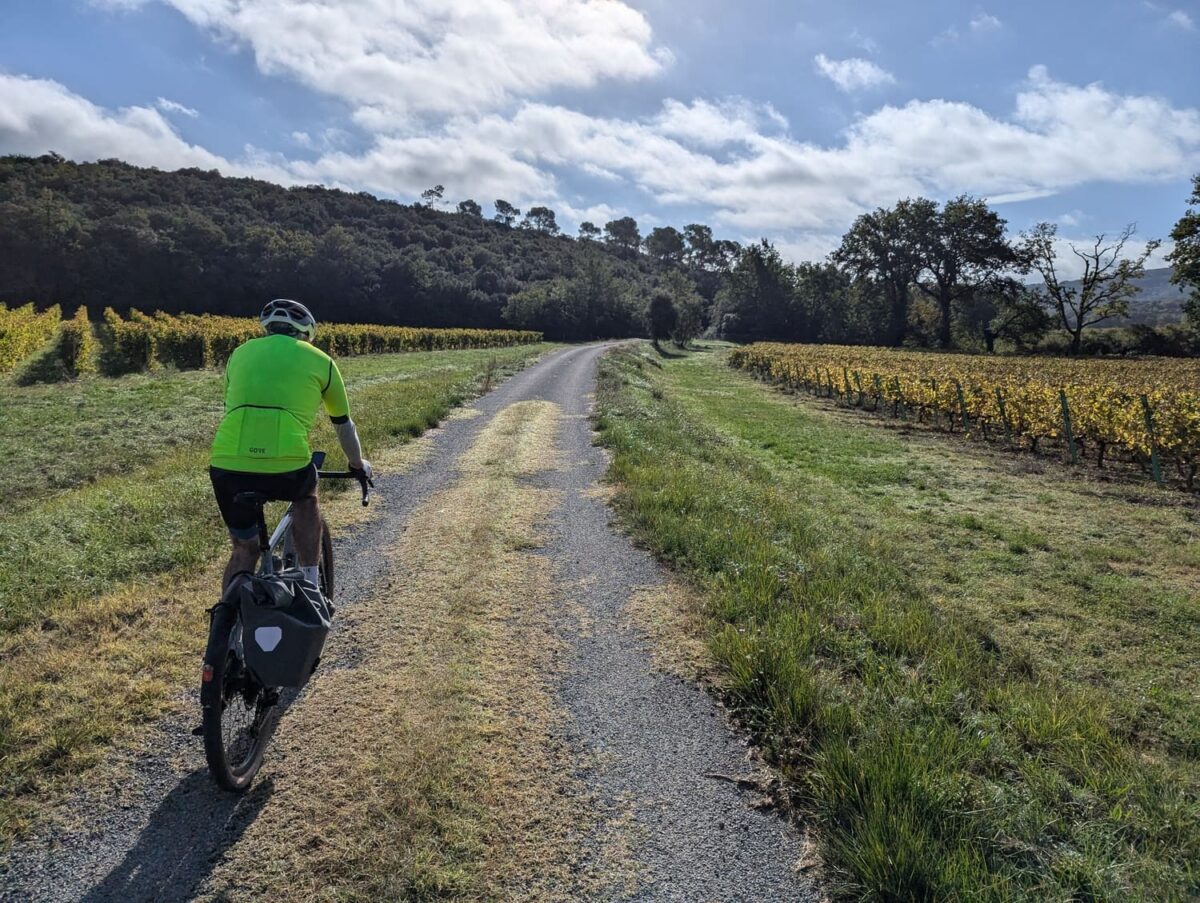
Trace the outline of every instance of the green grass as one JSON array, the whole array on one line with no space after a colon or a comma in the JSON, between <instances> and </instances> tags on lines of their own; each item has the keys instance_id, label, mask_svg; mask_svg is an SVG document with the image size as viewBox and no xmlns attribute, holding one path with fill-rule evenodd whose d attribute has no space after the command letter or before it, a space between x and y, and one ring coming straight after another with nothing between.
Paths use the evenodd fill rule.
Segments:
<instances>
[{"instance_id":1,"label":"green grass","mask_svg":"<svg viewBox=\"0 0 1200 903\"><path fill-rule=\"evenodd\" d=\"M0 629L13 629L39 618L52 618L56 608L105 591L125 580L168 571L190 571L224 551L225 541L207 479L207 447L221 414L223 377L216 370L128 376L117 379L89 378L61 386L4 387L11 402L0 415L0 504ZM545 346L368 356L341 362L366 453L386 442L405 441L435 424L475 389L493 361L503 370L545 351ZM312 446L329 450L333 468L342 457L329 424L322 418Z\"/></svg>"},{"instance_id":2,"label":"green grass","mask_svg":"<svg viewBox=\"0 0 1200 903\"><path fill-rule=\"evenodd\" d=\"M22 401L37 401L14 414L36 436L40 431L64 444L69 436L59 423L84 402L93 445L80 445L77 457L56 463L69 488L8 501L0 518L0 596L3 618L0 634L0 846L23 832L80 775L103 761L112 744L128 742L132 727L156 719L179 699L179 689L192 679L205 641L205 609L216 599L216 562L228 549L208 484L206 448L219 413L219 373L165 373L115 380L84 380L58 389L57 395L19 389L14 394ZM496 379L552 346L507 349L424 353L354 359L344 365L353 410L368 453L401 459L390 451L436 423L489 377ZM41 448L33 441L9 448L9 464L17 471L36 474ZM348 494L327 507L336 530L340 503L349 518L366 515ZM144 453L131 460L124 451L132 434L146 438ZM336 448L331 428L325 423L314 439L314 447ZM124 470L87 482L85 478L116 459ZM163 419L163 411L187 409L189 418ZM118 405L122 385L139 403Z\"/></svg>"},{"instance_id":3,"label":"green grass","mask_svg":"<svg viewBox=\"0 0 1200 903\"><path fill-rule=\"evenodd\" d=\"M1089 481L1064 469L1046 477L1024 471L1021 459L916 432L904 433L806 399L792 399L725 367L719 352L665 360L645 350L606 357L598 397L600 434L614 453L611 476L620 485L617 506L642 540L696 584L704 601L713 652L723 667L723 690L739 715L785 775L799 805L818 821L828 859L846 896L874 899L1189 899L1200 893L1200 632L1197 506L1183 495Z\"/></svg>"}]
</instances>

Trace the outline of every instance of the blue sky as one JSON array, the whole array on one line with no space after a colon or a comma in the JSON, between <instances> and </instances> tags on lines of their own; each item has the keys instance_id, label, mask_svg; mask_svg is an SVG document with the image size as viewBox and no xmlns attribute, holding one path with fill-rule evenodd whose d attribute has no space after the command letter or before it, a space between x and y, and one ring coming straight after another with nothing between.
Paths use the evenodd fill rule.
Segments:
<instances>
[{"instance_id":1,"label":"blue sky","mask_svg":"<svg viewBox=\"0 0 1200 903\"><path fill-rule=\"evenodd\" d=\"M445 184L448 200L505 198L523 208L539 203L554 207L565 229L630 213L644 226L709 222L720 235L746 240L768 236L795 259L823 256L858 213L916 193L943 199L963 192L990 198L1015 230L1049 219L1070 239L1138 223L1140 238L1165 238L1190 192L1190 173L1200 171L1200 6L1193 0L1067 0L998 4L841 2L607 0L5 0L0 31L0 154L56 151L76 160L114 156L164 168L194 165L291 184L317 182L409 200L434 183Z\"/></svg>"}]
</instances>

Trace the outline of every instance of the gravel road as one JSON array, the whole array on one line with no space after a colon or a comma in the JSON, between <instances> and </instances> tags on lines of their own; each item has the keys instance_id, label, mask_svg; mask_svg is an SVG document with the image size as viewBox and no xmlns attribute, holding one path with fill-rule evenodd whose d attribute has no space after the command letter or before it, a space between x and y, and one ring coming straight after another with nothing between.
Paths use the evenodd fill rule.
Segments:
<instances>
[{"instance_id":1,"label":"gravel road","mask_svg":"<svg viewBox=\"0 0 1200 903\"><path fill-rule=\"evenodd\" d=\"M625 845L638 877L633 885L614 889L609 898L633 900L818 900L820 892L794 868L804 852L800 833L774 813L753 807L757 795L709 775L740 775L750 770L745 743L730 729L719 707L701 688L655 669L644 638L623 610L632 595L663 583L664 576L651 558L611 526L609 510L592 490L605 471L605 453L593 445L589 414L597 361L606 346L584 346L557 351L473 403L482 416L453 419L432 436L432 452L405 474L382 475L378 481L379 516L339 541L339 606L349 606L369 592L383 564L376 550L395 541L415 506L454 481L457 461L494 413L518 401L544 398L563 409L562 467L537 479L562 493L546 531L546 547L566 596L557 627L569 647L559 692L567 717L566 738L585 764L579 775L612 811L626 812ZM242 800L216 790L206 773L201 742L191 735L195 714L164 721L138 752L128 753L112 766L129 776L127 783L93 787L66 802L46 831L13 847L0 861L0 901L171 901L191 899L223 852L271 801L270 793L256 793ZM335 630L327 647L325 668L352 657L354 650L341 647ZM258 781L271 786L271 750ZM290 705L304 706L303 693ZM185 711L199 711L192 699Z\"/></svg>"}]
</instances>

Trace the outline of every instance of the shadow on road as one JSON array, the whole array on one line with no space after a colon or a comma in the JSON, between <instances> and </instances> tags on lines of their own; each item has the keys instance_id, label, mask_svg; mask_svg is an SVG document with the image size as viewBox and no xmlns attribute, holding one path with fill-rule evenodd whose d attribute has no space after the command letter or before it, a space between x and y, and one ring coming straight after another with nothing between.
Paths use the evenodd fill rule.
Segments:
<instances>
[{"instance_id":1,"label":"shadow on road","mask_svg":"<svg viewBox=\"0 0 1200 903\"><path fill-rule=\"evenodd\" d=\"M144 901L169 901L189 899L198 885L212 870L224 849L238 840L270 798L274 788L269 779L255 785L251 792L240 797L216 788L206 769L198 769L179 782L157 808L132 848L128 850L120 864L82 898L82 903L140 903Z\"/></svg>"}]
</instances>

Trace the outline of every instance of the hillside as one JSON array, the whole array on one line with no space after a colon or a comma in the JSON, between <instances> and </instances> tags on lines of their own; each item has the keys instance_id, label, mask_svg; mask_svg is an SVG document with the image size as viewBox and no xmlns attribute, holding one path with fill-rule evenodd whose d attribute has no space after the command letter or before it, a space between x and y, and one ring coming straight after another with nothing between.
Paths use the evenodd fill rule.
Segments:
<instances>
[{"instance_id":1,"label":"hillside","mask_svg":"<svg viewBox=\"0 0 1200 903\"><path fill-rule=\"evenodd\" d=\"M572 324L581 337L638 334L646 293L674 262L639 253L636 223L627 241L576 240L558 233L552 215L507 224L484 218L477 203L458 213L315 186L293 188L191 168L169 172L109 160L79 164L51 155L39 157L0 156L0 300L89 306L94 315L106 306L247 315L258 311L266 298L286 295L302 298L330 320L428 326L509 327L501 314L510 296L533 284L587 274L606 291L604 321ZM715 275L706 283L715 292Z\"/></svg>"},{"instance_id":2,"label":"hillside","mask_svg":"<svg viewBox=\"0 0 1200 903\"><path fill-rule=\"evenodd\" d=\"M1130 300L1130 316L1103 323L1105 327L1138 324L1161 326L1177 324L1183 320L1183 304L1187 293L1180 287L1169 282L1174 268L1165 267L1154 269L1147 269L1143 278L1134 282L1141 290ZM1077 279L1064 284L1078 289L1081 284Z\"/></svg>"},{"instance_id":3,"label":"hillside","mask_svg":"<svg viewBox=\"0 0 1200 903\"><path fill-rule=\"evenodd\" d=\"M1173 267L1146 270L1145 277L1135 283L1142 289L1132 300L1130 306L1130 316L1119 321L1117 325L1127 325L1136 323L1154 326L1177 324L1183 320L1183 304L1188 294L1181 286L1170 283Z\"/></svg>"}]
</instances>

